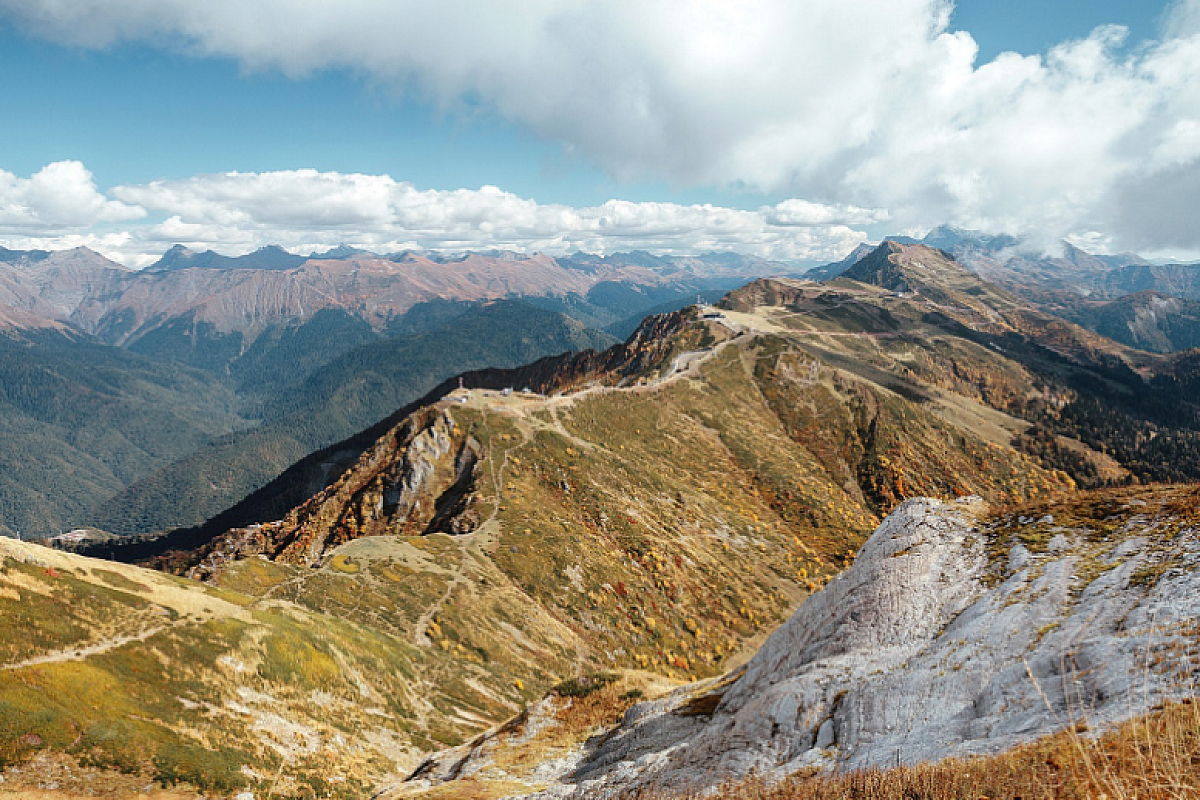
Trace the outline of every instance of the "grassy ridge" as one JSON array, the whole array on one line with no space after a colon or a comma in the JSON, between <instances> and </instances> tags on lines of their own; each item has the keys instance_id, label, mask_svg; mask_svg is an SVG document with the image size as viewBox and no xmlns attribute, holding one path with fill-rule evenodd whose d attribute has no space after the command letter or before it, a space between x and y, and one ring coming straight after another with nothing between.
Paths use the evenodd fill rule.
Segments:
<instances>
[{"instance_id":1,"label":"grassy ridge","mask_svg":"<svg viewBox=\"0 0 1200 800\"><path fill-rule=\"evenodd\" d=\"M279 599L266 600L128 566L92 560L9 540L0 540L0 613L6 621L0 640L0 767L22 764L41 753L65 754L81 765L145 776L164 785L184 783L218 795L246 788L262 793L273 783L280 796L363 796L369 786L412 769L418 753L458 740L485 725L477 714L502 715L518 707L522 695L511 689L513 700L496 702L462 681L461 670L447 669L448 653L420 649L380 628L358 624L337 613L325 614ZM344 572L331 571L313 592L348 602L361 585Z\"/></svg>"}]
</instances>

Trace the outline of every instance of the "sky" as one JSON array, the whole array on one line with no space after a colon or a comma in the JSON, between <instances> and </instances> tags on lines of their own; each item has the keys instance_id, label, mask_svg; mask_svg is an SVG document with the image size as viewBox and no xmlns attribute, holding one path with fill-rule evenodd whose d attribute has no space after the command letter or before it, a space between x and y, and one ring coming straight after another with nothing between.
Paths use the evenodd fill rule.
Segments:
<instances>
[{"instance_id":1,"label":"sky","mask_svg":"<svg viewBox=\"0 0 1200 800\"><path fill-rule=\"evenodd\" d=\"M272 243L303 254L344 243L379 251L493 249L608 252L633 249L682 254L726 249L799 262L833 261L863 241L945 225L1022 235L1039 248L1065 239L1097 252L1135 251L1162 258L1200 258L1200 0L959 0L611 0L496 3L492 0L109 0L0 0L0 245L14 249L90 246L132 267L143 267L176 242L236 255Z\"/></svg>"}]
</instances>

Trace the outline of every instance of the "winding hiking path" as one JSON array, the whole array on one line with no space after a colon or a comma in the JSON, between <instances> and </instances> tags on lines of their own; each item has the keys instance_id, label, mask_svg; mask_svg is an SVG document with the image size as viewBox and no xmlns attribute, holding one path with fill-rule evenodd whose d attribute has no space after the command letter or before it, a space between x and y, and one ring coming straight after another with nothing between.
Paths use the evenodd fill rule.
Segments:
<instances>
[{"instance_id":1,"label":"winding hiking path","mask_svg":"<svg viewBox=\"0 0 1200 800\"><path fill-rule=\"evenodd\" d=\"M134 642L142 642L163 631L192 620L182 620L158 626L134 635L113 637L84 647L76 647L50 653L10 664L0 665L0 671L8 671L49 664L80 660L114 650Z\"/></svg>"}]
</instances>

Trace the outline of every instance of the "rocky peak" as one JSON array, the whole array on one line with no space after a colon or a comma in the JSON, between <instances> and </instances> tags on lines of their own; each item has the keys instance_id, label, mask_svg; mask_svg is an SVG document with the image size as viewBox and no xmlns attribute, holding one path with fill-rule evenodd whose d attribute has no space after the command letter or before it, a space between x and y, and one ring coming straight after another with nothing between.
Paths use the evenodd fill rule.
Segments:
<instances>
[{"instance_id":1,"label":"rocky peak","mask_svg":"<svg viewBox=\"0 0 1200 800\"><path fill-rule=\"evenodd\" d=\"M891 291L910 292L921 289L938 288L947 280L961 281L965 278L981 283L946 252L923 244L907 244L892 240L887 240L855 263L843 273L843 277L882 287Z\"/></svg>"},{"instance_id":2,"label":"rocky peak","mask_svg":"<svg viewBox=\"0 0 1200 800\"><path fill-rule=\"evenodd\" d=\"M193 578L209 578L229 561L253 555L265 555L280 562L313 565L320 564L328 550L363 536L390 534L469 533L481 520L472 507L475 496L476 467L480 457L480 444L443 409L425 407L395 426L360 456L356 464L331 485L289 513L283 520L229 530L187 557Z\"/></svg>"},{"instance_id":3,"label":"rocky peak","mask_svg":"<svg viewBox=\"0 0 1200 800\"><path fill-rule=\"evenodd\" d=\"M147 268L147 272L173 271L191 268L214 269L253 269L282 270L291 269L304 263L308 259L290 253L277 245L268 245L241 256L231 257L223 255L211 250L200 252L192 250L181 244L177 244L170 248L156 263Z\"/></svg>"}]
</instances>

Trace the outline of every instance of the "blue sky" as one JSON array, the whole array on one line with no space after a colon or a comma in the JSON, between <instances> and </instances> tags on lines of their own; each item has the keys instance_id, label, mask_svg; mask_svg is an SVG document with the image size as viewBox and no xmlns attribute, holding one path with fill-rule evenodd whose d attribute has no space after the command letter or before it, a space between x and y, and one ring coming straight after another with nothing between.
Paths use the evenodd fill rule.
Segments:
<instances>
[{"instance_id":1,"label":"blue sky","mask_svg":"<svg viewBox=\"0 0 1200 800\"><path fill-rule=\"evenodd\" d=\"M348 70L327 70L303 80L291 80L275 72L246 70L230 59L191 57L142 45L125 45L96 50L65 46L23 35L11 21L0 29L0 86L10 111L0 129L1 169L27 175L55 160L83 160L102 186L233 170L254 171L302 168L388 174L426 188L473 188L489 183L545 203L594 204L612 198L716 203L756 207L769 197L760 192L736 192L720 186L684 187L656 181L616 181L585 161L485 110L441 112L426 102L382 88ZM1163 3L1129 0L959 0L950 27L968 31L980 45L980 60L990 60L1004 50L1037 54L1066 39L1084 37L1099 24L1127 25L1131 44L1154 36Z\"/></svg>"},{"instance_id":2,"label":"blue sky","mask_svg":"<svg viewBox=\"0 0 1200 800\"><path fill-rule=\"evenodd\" d=\"M909 143L884 120L856 144L833 144L827 131L852 130L861 112L842 107L828 84L842 74L833 51L822 61L798 61L796 71L812 70L811 83L780 77L778 86L742 103L735 84L692 97L687 87L725 79L707 64L689 64L686 52L673 62L671 35L648 46L618 10L610 14L615 50L628 35L632 59L646 70L630 84L623 62L559 55L566 79L539 87L542 71L504 73L510 52L446 67L432 54L393 62L368 51L359 62L349 22L342 41L327 37L336 52L298 57L260 42L235 11L199 27L181 10L177 19L151 5L108 18L78 2L78 15L42 12L39 1L0 0L0 87L6 108L0 130L0 169L22 182L54 162L81 162L110 213L91 224L30 224L36 213L12 214L6 229L0 192L0 244L101 242L134 225L146 226L179 216L203 245L203 219L192 220L160 196L148 205L136 188L156 181L181 182L228 171L259 174L298 170L380 176L424 190L475 190L488 184L543 206L595 207L610 199L752 211L794 200L832 210L805 212L804 225L846 226L860 237L948 222L1029 232L1037 223L1012 211L1034 190L1008 187L1022 168L1040 176L1037 164L961 164L912 176L911 186L884 192L879 177L907 169L913 148L936 153L937 146ZM1001 83L1030 85L1028 106L1055 106L1037 93L1078 71L1086 53L1056 66L1047 54L1064 42L1087 39L1099 25L1120 24L1130 31L1124 43L1107 42L1102 78L1119 87L1144 67L1122 69L1130 60L1148 62L1166 4L1125 0L960 0L942 33L967 32L979 48L971 78L987 88L983 67L1005 51L1042 56L1044 77L1030 77L1029 62L1006 61ZM1114 234L1105 224L1113 209L1060 210L1060 197L1087 194L1081 175L1109 170L1106 164L1065 166L1063 187L1037 187L1050 236L1072 235L1101 249L1124 244L1162 250L1200 245L1179 232ZM896 57L916 81L963 73L962 56L949 52L953 37L941 36ZM975 97L946 117L946 130L979 130L981 143L1003 135L1003 102L1020 107L1007 88L989 110ZM905 0L906 9L880 12L880 30L836 30L829 38L861 36L865 45L912 21L912 32L933 17L934 0ZM1127 151L1138 126L1114 121L1111 137L1096 144L1094 157ZM750 87L772 64L737 51L728 60ZM620 93L649 83L656 108L630 107ZM267 224L248 236L211 242L228 250L259 244L272 230ZM863 94L877 108L880 95L893 99L911 84ZM853 243L844 231L827 234L829 252ZM327 43L323 36L298 34L296 51ZM792 257L827 255L813 240L791 252ZM483 22L463 22L469 46L489 47L470 27ZM780 149L778 129L795 130L794 149ZM1162 108L1145 110L1141 128L1161 123ZM173 231L161 230L138 245L148 252ZM721 56L720 27L702 44ZM995 171L986 191L961 187ZM1174 110L1168 122L1187 123L1195 108ZM665 224L651 238L659 248L671 225ZM830 121L824 133L810 121L824 113ZM886 79L871 73L851 89ZM362 0L362 24L370 25L369 1ZM445 241L471 246L471 238L455 235ZM1044 141L1076 134L1056 129ZM144 212L117 213L115 202ZM747 134L728 121L745 117ZM778 112L794 100L794 118ZM1081 104L1082 124L1095 104ZM941 96L926 100L940 114ZM1077 100L1078 87L1061 90Z\"/></svg>"},{"instance_id":3,"label":"blue sky","mask_svg":"<svg viewBox=\"0 0 1200 800\"><path fill-rule=\"evenodd\" d=\"M1023 53L1040 53L1067 39L1084 37L1095 27L1108 24L1118 24L1129 28L1130 45L1157 37L1159 18L1165 7L1165 3L1151 0L961 0L956 4L951 23L951 28L969 31L980 46L980 60L991 60L1002 51L1013 50Z\"/></svg>"}]
</instances>

